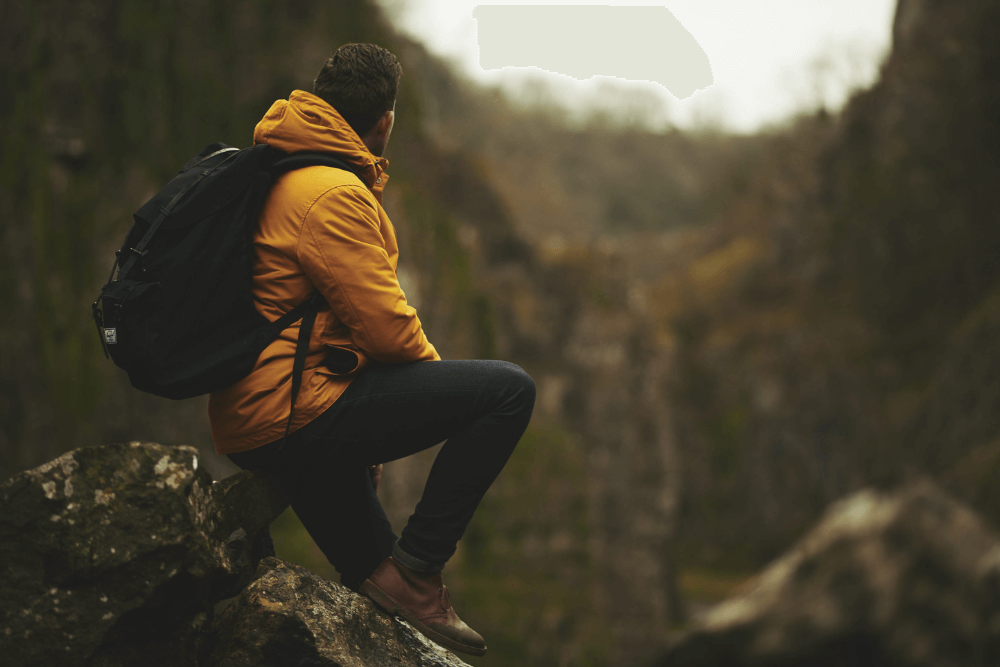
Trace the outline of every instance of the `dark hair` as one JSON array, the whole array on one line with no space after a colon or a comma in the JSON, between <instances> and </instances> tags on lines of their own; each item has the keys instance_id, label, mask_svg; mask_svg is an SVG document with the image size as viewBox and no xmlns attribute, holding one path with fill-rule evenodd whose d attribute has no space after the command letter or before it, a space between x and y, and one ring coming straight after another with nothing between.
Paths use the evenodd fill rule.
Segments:
<instances>
[{"instance_id":1,"label":"dark hair","mask_svg":"<svg viewBox=\"0 0 1000 667\"><path fill-rule=\"evenodd\" d=\"M314 81L314 93L335 108L360 137L373 128L384 113L393 108L402 72L401 66L395 56L387 50L374 44L354 43L341 46L325 63Z\"/></svg>"}]
</instances>

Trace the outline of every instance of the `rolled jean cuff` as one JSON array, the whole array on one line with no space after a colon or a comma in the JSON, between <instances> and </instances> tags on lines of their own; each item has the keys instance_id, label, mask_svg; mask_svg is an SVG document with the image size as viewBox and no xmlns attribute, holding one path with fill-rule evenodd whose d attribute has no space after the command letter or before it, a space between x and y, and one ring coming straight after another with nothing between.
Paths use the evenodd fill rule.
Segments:
<instances>
[{"instance_id":1,"label":"rolled jean cuff","mask_svg":"<svg viewBox=\"0 0 1000 667\"><path fill-rule=\"evenodd\" d=\"M405 552L400 546L398 539L393 546L392 557L398 562L409 569L417 572L433 574L443 570L445 564L434 564L419 559Z\"/></svg>"}]
</instances>

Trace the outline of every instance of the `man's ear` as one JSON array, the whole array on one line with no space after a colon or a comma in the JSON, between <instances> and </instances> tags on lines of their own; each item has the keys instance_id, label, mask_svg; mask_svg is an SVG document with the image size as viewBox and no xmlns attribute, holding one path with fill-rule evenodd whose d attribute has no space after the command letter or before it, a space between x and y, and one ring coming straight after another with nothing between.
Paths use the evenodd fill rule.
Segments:
<instances>
[{"instance_id":1,"label":"man's ear","mask_svg":"<svg viewBox=\"0 0 1000 667\"><path fill-rule=\"evenodd\" d=\"M387 110L383 115L378 122L378 129L380 133L386 133L392 125L394 118L394 110Z\"/></svg>"},{"instance_id":2,"label":"man's ear","mask_svg":"<svg viewBox=\"0 0 1000 667\"><path fill-rule=\"evenodd\" d=\"M377 156L382 156L392 128L394 119L394 110L389 110L384 113L373 127L361 139L370 152Z\"/></svg>"}]
</instances>

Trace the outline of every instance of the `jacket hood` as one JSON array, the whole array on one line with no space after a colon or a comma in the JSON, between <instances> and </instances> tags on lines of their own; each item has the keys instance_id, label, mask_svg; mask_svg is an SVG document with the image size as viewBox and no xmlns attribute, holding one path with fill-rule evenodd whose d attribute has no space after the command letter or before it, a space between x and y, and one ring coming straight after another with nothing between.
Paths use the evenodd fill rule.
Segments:
<instances>
[{"instance_id":1,"label":"jacket hood","mask_svg":"<svg viewBox=\"0 0 1000 667\"><path fill-rule=\"evenodd\" d=\"M265 143L284 152L316 151L334 153L357 168L358 175L368 188L380 194L388 178L383 172L388 166L388 160L372 155L357 134L332 106L314 94L296 89L287 100L276 100L254 130L254 144Z\"/></svg>"}]
</instances>

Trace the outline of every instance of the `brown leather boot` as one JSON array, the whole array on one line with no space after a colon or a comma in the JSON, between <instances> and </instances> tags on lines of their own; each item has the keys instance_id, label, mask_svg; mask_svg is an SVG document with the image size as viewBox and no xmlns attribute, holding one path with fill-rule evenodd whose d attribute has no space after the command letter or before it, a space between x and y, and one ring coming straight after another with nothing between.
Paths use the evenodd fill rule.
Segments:
<instances>
[{"instance_id":1,"label":"brown leather boot","mask_svg":"<svg viewBox=\"0 0 1000 667\"><path fill-rule=\"evenodd\" d=\"M423 634L435 642L454 651L476 656L485 655L487 648L483 638L460 619L450 605L448 589L443 583L440 573L429 574L417 572L405 567L393 558L386 558L361 586L361 591L389 613L403 618Z\"/></svg>"}]
</instances>

